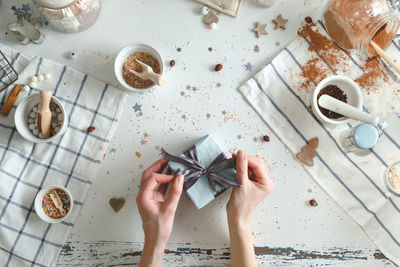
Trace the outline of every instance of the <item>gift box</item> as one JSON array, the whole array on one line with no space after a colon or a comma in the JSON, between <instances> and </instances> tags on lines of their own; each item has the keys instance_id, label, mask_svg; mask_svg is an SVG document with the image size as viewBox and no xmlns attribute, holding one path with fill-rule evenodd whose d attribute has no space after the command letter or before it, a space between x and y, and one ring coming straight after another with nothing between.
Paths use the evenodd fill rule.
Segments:
<instances>
[{"instance_id":1,"label":"gift box","mask_svg":"<svg viewBox=\"0 0 400 267\"><path fill-rule=\"evenodd\" d=\"M239 187L240 185L236 180L236 174L235 170L236 158L232 158L228 159L221 150L210 135L208 135L202 138L191 147L178 156L174 156L162 150L162 158L169 160L169 165L175 175L182 174L185 176L184 183L184 189L197 208L200 209L207 205L228 188L232 186Z\"/></svg>"}]
</instances>

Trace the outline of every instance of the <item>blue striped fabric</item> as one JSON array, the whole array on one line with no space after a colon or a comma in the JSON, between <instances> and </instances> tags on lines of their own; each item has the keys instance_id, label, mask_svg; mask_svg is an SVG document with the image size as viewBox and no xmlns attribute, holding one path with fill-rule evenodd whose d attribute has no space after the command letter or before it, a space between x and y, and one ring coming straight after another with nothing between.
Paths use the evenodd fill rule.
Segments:
<instances>
[{"instance_id":1,"label":"blue striped fabric","mask_svg":"<svg viewBox=\"0 0 400 267\"><path fill-rule=\"evenodd\" d=\"M340 57L343 61L343 67L339 69L330 65L323 55L308 50L309 40L303 37L299 37L287 47L267 66L239 89L243 95L264 120L281 139L293 153L297 153L306 142L313 137L317 136L320 141L314 167L306 167L307 171L321 186L347 213L354 221L360 225L369 237L385 255L395 263L400 265L400 198L390 193L384 183L384 175L389 165L394 162L400 160L400 123L398 114L387 114L390 126L383 134L377 146L366 155L362 156L345 152L340 143L340 136L343 131L358 124L356 121L335 127L330 127L320 122L309 109L312 92L301 89L301 74L307 61L314 58L318 60L319 67L329 73L346 75L354 79L366 72L360 59L342 50ZM400 60L400 49L394 41L387 51L395 58ZM369 103L364 105L364 110L369 111L368 105L379 100L379 96L368 95ZM326 34L320 23L316 27L320 33ZM316 86L316 81L311 86Z\"/></svg>"},{"instance_id":2,"label":"blue striped fabric","mask_svg":"<svg viewBox=\"0 0 400 267\"><path fill-rule=\"evenodd\" d=\"M17 83L29 83L30 76L51 72L53 79L37 83L39 88L32 88L31 93L37 93L42 89L50 89L54 95L63 103L68 113L69 125L66 134L52 142L44 144L33 144L26 141L20 136L16 130L12 119L15 111L15 106L8 117L0 117L0 266L51 266L55 264L58 254L66 241L82 206L89 188L93 181L96 169L114 131L123 106L124 93L107 84L74 70L43 58L30 59L1 45L0 49L8 56L19 73L20 78ZM49 224L42 222L35 213L34 206L34 199L39 189L56 184L68 188L74 197L74 208L67 220L57 224ZM85 130L92 125L96 126L96 130L91 134ZM0 97L2 104L6 101L6 93ZM98 147L104 148L101 152Z\"/></svg>"}]
</instances>

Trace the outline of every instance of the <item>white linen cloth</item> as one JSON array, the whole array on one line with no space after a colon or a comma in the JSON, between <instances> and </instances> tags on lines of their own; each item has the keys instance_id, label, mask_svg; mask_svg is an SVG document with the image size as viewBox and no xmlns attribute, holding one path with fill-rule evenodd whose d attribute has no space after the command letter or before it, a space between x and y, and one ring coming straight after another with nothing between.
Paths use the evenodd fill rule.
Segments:
<instances>
[{"instance_id":1,"label":"white linen cloth","mask_svg":"<svg viewBox=\"0 0 400 267\"><path fill-rule=\"evenodd\" d=\"M367 156L358 156L353 153L345 153L340 144L340 134L347 129L360 123L354 122L335 127L331 127L321 123L308 108L312 92L306 92L299 88L297 77L304 63L313 58L318 57L324 65L328 63L318 54L308 51L308 40L302 37L298 37L287 47L267 66L238 89L251 105L281 140L294 154L298 153L308 140L314 137L319 137L319 145L314 167L304 166L310 175L347 213L364 231L382 252L387 257L400 266L400 197L389 192L384 183L384 177L388 166L394 162L400 160L400 120L398 116L391 116L389 123L390 127L385 130L378 143ZM362 64L350 55L343 54L346 58L347 70L344 74L354 78L362 74ZM400 61L400 48L393 42L387 50L392 57ZM319 32L326 33L319 25ZM375 101L380 101L377 96Z\"/></svg>"},{"instance_id":2,"label":"white linen cloth","mask_svg":"<svg viewBox=\"0 0 400 267\"><path fill-rule=\"evenodd\" d=\"M52 74L52 79L38 82L37 87L32 89L30 93L37 93L42 89L50 90L65 106L69 120L69 127L63 136L50 143L42 144L33 144L22 138L16 130L14 124L15 106L7 117L0 115L0 266L51 266L55 264L60 251L68 237L80 211L88 191L95 176L104 152L113 134L121 112L125 98L123 92L105 83L95 79L83 73L43 58L28 58L0 44L0 48L15 68L19 75L18 83L29 83L29 77L43 73L48 73ZM34 200L38 190L51 185L62 185L70 191L74 199L74 207L69 217L61 223L55 224L49 224L42 221L34 211ZM0 94L1 105L5 103L6 97L13 87L13 85ZM91 133L87 133L86 129L93 125L96 129ZM21 92L20 99L27 93Z\"/></svg>"}]
</instances>

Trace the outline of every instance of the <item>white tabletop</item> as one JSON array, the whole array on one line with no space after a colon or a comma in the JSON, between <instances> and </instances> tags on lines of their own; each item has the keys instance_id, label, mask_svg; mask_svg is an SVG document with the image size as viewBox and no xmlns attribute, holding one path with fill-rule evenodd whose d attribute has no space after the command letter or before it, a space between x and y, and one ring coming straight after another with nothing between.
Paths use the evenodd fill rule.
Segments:
<instances>
[{"instance_id":1,"label":"white tabletop","mask_svg":"<svg viewBox=\"0 0 400 267\"><path fill-rule=\"evenodd\" d=\"M137 42L145 43L157 48L167 62L173 58L177 64L172 68L166 67L166 85L147 94L129 93L126 106L117 130L98 172L98 176L92 186L69 240L71 246L82 250L62 252L60 264L80 263L104 263L107 247L100 247L99 241L110 241L109 249L118 254L117 247L135 244L140 248L143 237L140 217L136 208L135 199L142 170L157 159L160 147L164 147L173 153L177 153L204 135L211 134L224 151L231 152L240 148L253 155L258 154L266 160L270 174L275 184L275 190L258 208L253 216L252 227L254 244L260 247L281 248L288 252L291 248L301 251L318 251L332 255L336 252L347 251L349 256L347 264L375 265L386 261L373 256L376 248L363 232L325 192L321 190L307 174L302 166L240 95L236 88L261 69L280 51L296 37L298 27L307 15L318 19L326 0L301 0L279 1L269 9L259 8L250 0L244 2L237 19L221 13L217 30L210 30L204 23L200 10L202 5L192 0L147 1L129 0L103 0L101 14L95 25L85 32L76 34L65 34L54 31L48 26L42 30L47 35L43 44L18 45L11 33L6 35L6 25L16 19L10 7L22 5L23 1L3 0L1 6L0 41L28 55L40 55L87 73L97 78L117 85L113 72L113 60L120 49L128 43ZM186 195L182 197L175 219L174 230L170 239L170 244L184 244L188 247L226 247L229 239L226 221L225 205L229 197L228 191L205 208L197 211ZM305 265L323 263L344 264L339 258L324 259L320 257L301 259L301 255L294 259L296 263ZM107 202L113 197L126 197L126 204L118 214L113 211ZM257 39L252 29L256 21L267 24L268 35L264 35ZM288 19L287 30L275 30L272 21L279 14ZM273 257L277 264L284 265L287 259L283 254L274 256L267 253L265 257ZM103 251L92 258L85 248L97 249L89 244L96 244ZM179 261L190 262L191 254L183 254ZM121 264L137 262L137 256L132 258L120 261ZM317 200L319 207L311 207L307 202L313 198ZM213 70L216 63L221 63L224 67L219 73ZM72 60L64 56L72 50L77 54ZM269 135L271 141L267 143L261 140L263 135ZM245 69L248 62L254 68L250 71ZM136 102L141 108L141 112L134 110ZM259 46L259 52L255 52L254 46ZM146 133L148 141L142 142Z\"/></svg>"}]
</instances>

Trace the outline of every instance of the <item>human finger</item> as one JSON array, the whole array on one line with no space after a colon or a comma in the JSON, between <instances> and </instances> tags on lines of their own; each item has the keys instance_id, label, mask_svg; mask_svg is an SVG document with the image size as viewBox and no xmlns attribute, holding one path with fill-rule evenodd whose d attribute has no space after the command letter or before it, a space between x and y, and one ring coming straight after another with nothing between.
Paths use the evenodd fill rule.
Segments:
<instances>
[{"instance_id":1,"label":"human finger","mask_svg":"<svg viewBox=\"0 0 400 267\"><path fill-rule=\"evenodd\" d=\"M252 170L254 174L255 178L257 182L263 184L267 184L268 180L269 180L269 176L267 172L265 163L263 159L259 157L255 157L249 156L248 159L248 164L249 166Z\"/></svg>"},{"instance_id":2,"label":"human finger","mask_svg":"<svg viewBox=\"0 0 400 267\"><path fill-rule=\"evenodd\" d=\"M238 154L237 152L236 163L236 177L237 181L243 184L248 180L248 169L247 156L245 152L241 150L239 150Z\"/></svg>"},{"instance_id":3,"label":"human finger","mask_svg":"<svg viewBox=\"0 0 400 267\"><path fill-rule=\"evenodd\" d=\"M163 159L159 159L150 166L144 171L143 172L142 178L140 184L141 189L143 185L145 180L150 178L151 174L154 173L161 172L165 167L168 162L168 161Z\"/></svg>"},{"instance_id":4,"label":"human finger","mask_svg":"<svg viewBox=\"0 0 400 267\"><path fill-rule=\"evenodd\" d=\"M166 201L165 202L165 207L171 211L175 211L179 202L180 197L182 193L183 188L183 184L184 176L182 175L178 175L172 183L171 189L169 193L169 195Z\"/></svg>"},{"instance_id":5,"label":"human finger","mask_svg":"<svg viewBox=\"0 0 400 267\"><path fill-rule=\"evenodd\" d=\"M158 187L157 191L160 192L164 197L167 190L169 184L167 183L162 183L164 184L160 184L159 189Z\"/></svg>"}]
</instances>

